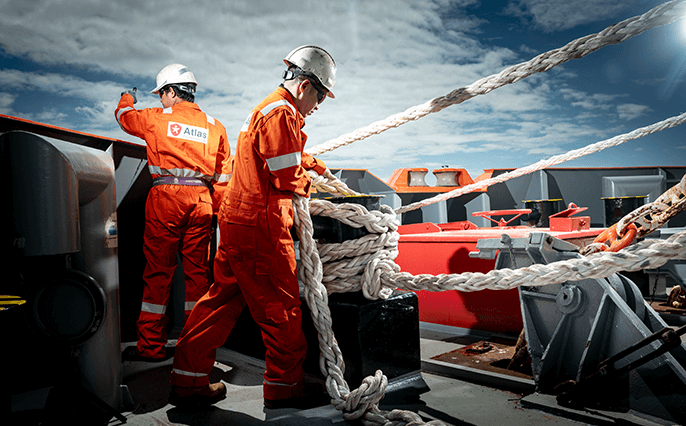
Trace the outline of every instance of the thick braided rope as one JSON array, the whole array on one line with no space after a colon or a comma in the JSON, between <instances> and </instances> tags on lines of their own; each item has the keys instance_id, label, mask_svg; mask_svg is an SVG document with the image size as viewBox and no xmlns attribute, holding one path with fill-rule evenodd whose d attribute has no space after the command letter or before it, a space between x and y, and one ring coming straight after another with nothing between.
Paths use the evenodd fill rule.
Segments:
<instances>
[{"instance_id":1,"label":"thick braided rope","mask_svg":"<svg viewBox=\"0 0 686 426\"><path fill-rule=\"evenodd\" d=\"M597 142L593 144L539 161L530 165L507 172L495 177L487 179L464 186L396 209L395 213L400 214L442 201L453 198L518 177L551 167L580 157L601 151L605 149L667 129L680 125L686 121L686 113L664 120L603 141ZM312 171L308 172L313 181L313 185L318 191L331 193L338 196L361 195L349 188L339 180L327 169L323 175L319 175ZM677 201L669 200L670 204Z\"/></svg>"},{"instance_id":2,"label":"thick braided rope","mask_svg":"<svg viewBox=\"0 0 686 426\"><path fill-rule=\"evenodd\" d=\"M299 239L300 263L299 275L305 286L304 295L312 314L313 322L318 333L320 353L320 369L326 377L326 386L334 407L343 413L345 420L359 420L365 425L428 425L440 426L445 424L436 420L425 424L416 413L399 410L388 412L378 409L378 403L383 398L388 382L386 376L378 369L374 376L365 377L359 388L351 391L343 376L345 369L343 358L333 333L327 291L322 282L323 273L321 260L313 238L313 228L310 215L310 205L313 212L337 218L354 227L364 227L373 233L393 233L397 235L397 222L391 208L386 208L384 213L368 212L359 206L348 204L335 205L325 200L313 200L310 204L305 198L295 195L294 200L294 222ZM373 242L371 238L365 241L368 250L379 245L397 247L397 238L381 238L382 242ZM326 250L328 258L341 258L343 252L350 250L345 248L339 251L332 249ZM353 220L354 215L358 220Z\"/></svg>"},{"instance_id":3,"label":"thick braided rope","mask_svg":"<svg viewBox=\"0 0 686 426\"><path fill-rule=\"evenodd\" d=\"M344 183L333 175L329 169L326 169L324 173L320 175L311 170L308 173L312 181L312 185L317 191L329 193L333 195L345 196L358 195L363 195L351 189Z\"/></svg>"},{"instance_id":4,"label":"thick braided rope","mask_svg":"<svg viewBox=\"0 0 686 426\"><path fill-rule=\"evenodd\" d=\"M327 389L332 399L332 403L348 420L359 419L366 425L424 425L417 414L400 410L389 412L378 410L378 403L385 393L387 380L380 370L365 379L358 389L351 391L343 377L345 369L342 356L332 331L330 312L328 308L328 293L363 290L364 296L371 299L388 297L394 289L440 291L454 290L469 291L512 289L521 286L540 286L592 278L604 278L617 272L659 267L671 259L686 259L686 231L674 235L666 240L646 240L617 253L605 252L545 265L537 264L515 270L505 269L481 273L443 274L435 276L427 274L413 275L401 272L393 260L397 254L397 224L393 210L383 205L381 214L371 214L361 206L349 204L336 205L324 200L314 200L308 204L306 199L298 197L294 201L296 226L300 240L301 266L301 278L305 285L305 296L318 332L321 353L320 369L327 378ZM315 246L310 215L310 204L317 215L340 218L353 227L365 227L371 232L383 232L384 237L366 236L355 251L353 242ZM357 258L347 259L345 264L337 261L353 253L357 254ZM322 257L325 261L336 260L333 264L322 266ZM442 424L436 420L428 424ZM319 252L325 253L320 259Z\"/></svg>"},{"instance_id":5,"label":"thick braided rope","mask_svg":"<svg viewBox=\"0 0 686 426\"><path fill-rule=\"evenodd\" d=\"M424 274L414 276L403 272L382 274L385 287L415 291L419 290L438 291L457 290L465 292L478 291L486 289L505 290L525 286L541 286L594 278L604 278L622 271L635 271L656 268L664 264L671 259L686 259L686 231L682 231L665 240L647 239L618 252L602 252L583 257L546 264L536 264L515 270L507 269L494 270L484 273L441 274L436 276Z\"/></svg>"},{"instance_id":6,"label":"thick braided rope","mask_svg":"<svg viewBox=\"0 0 686 426\"><path fill-rule=\"evenodd\" d=\"M433 197L414 203L396 209L396 213L400 214L441 201L456 197L489 186L531 173L571 160L603 150L607 148L616 146L633 139L637 139L681 124L686 121L686 113L684 113L633 131L571 151L539 161L533 164L487 179L464 186L449 192L443 193Z\"/></svg>"},{"instance_id":7,"label":"thick braided rope","mask_svg":"<svg viewBox=\"0 0 686 426\"><path fill-rule=\"evenodd\" d=\"M328 201L315 199L310 202L310 214L317 216L327 216L335 219L345 224L355 228L365 227L369 232L376 233L382 233L386 232L390 229L397 230L398 224L395 216L389 216L387 211L388 207L384 205L379 211L369 211L361 205L348 203L337 205Z\"/></svg>"},{"instance_id":8,"label":"thick braided rope","mask_svg":"<svg viewBox=\"0 0 686 426\"><path fill-rule=\"evenodd\" d=\"M339 244L318 244L318 248L320 259L323 264L331 263L343 258L356 256L361 254L375 253L382 249L391 250L397 247L399 234L392 232L388 232L383 234L368 234L356 240L345 241Z\"/></svg>"},{"instance_id":9,"label":"thick braided rope","mask_svg":"<svg viewBox=\"0 0 686 426\"><path fill-rule=\"evenodd\" d=\"M414 291L420 290L437 291L457 290L466 292L486 289L501 290L515 288L521 285L546 285L589 278L603 278L621 271L634 271L659 267L671 259L686 258L686 231L678 233L665 240L647 239L617 253L605 252L547 265L535 265L515 270L496 270L485 273L442 274L436 276L425 274L415 276L402 272L394 261L397 254L397 227L390 225L386 234L368 235L363 239L337 244L319 244L320 252L326 252L326 258L322 260L325 273L322 282L327 288L328 293L338 292L363 291L366 297L373 299L382 298L395 288ZM332 217L337 216L336 207L344 206L350 211L358 211L360 206L313 201L318 204L317 214ZM353 226L361 227L369 218L368 213L363 213L358 223L349 214L343 215ZM376 213L389 216L381 223L391 223L395 221L394 213L386 206L382 206L382 211ZM354 253L358 258L345 258L343 263L338 261L343 257L341 253ZM382 240L387 242L383 248L379 247ZM368 241L375 241L376 245L370 245ZM372 228L381 231L383 227Z\"/></svg>"},{"instance_id":10,"label":"thick braided rope","mask_svg":"<svg viewBox=\"0 0 686 426\"><path fill-rule=\"evenodd\" d=\"M380 273L385 272L400 271L394 261L398 253L397 247L399 238L397 231L399 225L393 210L389 206L381 205L378 211L370 211L358 204L334 204L325 200L313 200L309 203L311 216L324 216L333 218L353 228L365 228L369 233L361 238L336 244L317 244L320 260L324 264L322 282L329 293L338 293L361 290L367 299L389 298L393 289L382 288Z\"/></svg>"},{"instance_id":11,"label":"thick braided rope","mask_svg":"<svg viewBox=\"0 0 686 426\"><path fill-rule=\"evenodd\" d=\"M348 386L343 377L345 368L343 358L331 328L331 316L328 304L328 295L326 289L322 284L322 266L313 238L313 228L309 213L309 206L306 198L295 195L293 200L294 210L294 221L299 241L300 262L299 271L300 280L304 283L304 296L311 313L314 325L318 333L320 356L320 370L327 378L326 384L328 393L332 397L334 406L339 407L345 404L346 397L350 392Z\"/></svg>"},{"instance_id":12,"label":"thick braided rope","mask_svg":"<svg viewBox=\"0 0 686 426\"><path fill-rule=\"evenodd\" d=\"M529 61L508 67L499 73L481 79L466 87L457 89L444 96L438 97L400 113L395 114L364 127L306 150L313 157L363 139L439 111L451 105L458 104L478 95L482 95L505 85L514 83L535 73L545 72L556 66L573 59L581 58L607 45L620 43L653 28L669 24L683 17L686 12L686 6L682 0L677 0L662 4L639 16L633 17L613 25L596 34L592 34L575 40L562 47L539 55Z\"/></svg>"}]
</instances>

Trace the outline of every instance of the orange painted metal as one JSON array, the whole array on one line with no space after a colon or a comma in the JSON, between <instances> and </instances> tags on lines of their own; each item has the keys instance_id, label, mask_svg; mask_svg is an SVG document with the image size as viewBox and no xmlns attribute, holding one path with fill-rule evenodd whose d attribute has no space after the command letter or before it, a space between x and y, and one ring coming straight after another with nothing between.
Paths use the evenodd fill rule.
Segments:
<instances>
[{"instance_id":1,"label":"orange painted metal","mask_svg":"<svg viewBox=\"0 0 686 426\"><path fill-rule=\"evenodd\" d=\"M424 168L403 168L396 169L386 183L394 189L398 193L441 193L448 192L460 187L474 183L474 181L465 169L457 168L446 168L436 169L431 171L436 175L443 173L455 173L455 184L450 186L431 186L424 184L417 186L411 181L414 173L416 177L428 173L428 169ZM486 189L480 189L473 192L484 192Z\"/></svg>"},{"instance_id":2,"label":"orange painted metal","mask_svg":"<svg viewBox=\"0 0 686 426\"><path fill-rule=\"evenodd\" d=\"M636 238L638 230L637 226L633 223L631 223L625 228L625 232L623 236L619 237L616 229L618 224L616 223L603 231L594 241L594 243L599 243L603 244L601 251L617 252L631 244Z\"/></svg>"}]
</instances>

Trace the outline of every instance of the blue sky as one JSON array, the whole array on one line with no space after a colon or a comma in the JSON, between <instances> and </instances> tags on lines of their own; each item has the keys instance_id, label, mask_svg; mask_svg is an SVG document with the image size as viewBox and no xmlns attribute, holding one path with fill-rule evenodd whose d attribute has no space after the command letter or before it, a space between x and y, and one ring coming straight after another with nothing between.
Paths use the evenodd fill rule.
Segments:
<instances>
[{"instance_id":1,"label":"blue sky","mask_svg":"<svg viewBox=\"0 0 686 426\"><path fill-rule=\"evenodd\" d=\"M141 141L122 132L114 120L113 110L123 89L139 87L139 108L160 106L158 98L150 94L157 72L170 62L188 65L199 81L197 104L225 125L233 148L242 123L250 110L279 84L283 58L291 49L304 44L319 44L333 55L339 68L334 100L328 99L315 114L307 118L308 149L469 84L620 21L646 12L662 1L628 0L437 0L431 1L251 0L226 2L204 1L84 1L0 0L0 113L133 142ZM364 140L322 155L328 167L365 168L384 180L400 167L460 167L475 177L484 169L521 167L686 112L684 76L686 72L686 36L683 20L657 28L617 45L607 46L589 55ZM561 165L568 167L601 167L686 165L686 129L681 126Z\"/></svg>"}]
</instances>

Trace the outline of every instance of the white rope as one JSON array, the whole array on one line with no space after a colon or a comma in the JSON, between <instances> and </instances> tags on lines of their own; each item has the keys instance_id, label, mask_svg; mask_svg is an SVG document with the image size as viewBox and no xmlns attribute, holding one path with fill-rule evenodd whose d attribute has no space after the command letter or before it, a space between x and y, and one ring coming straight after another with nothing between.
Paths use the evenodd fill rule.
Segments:
<instances>
[{"instance_id":1,"label":"white rope","mask_svg":"<svg viewBox=\"0 0 686 426\"><path fill-rule=\"evenodd\" d=\"M464 186L449 192L440 194L436 196L411 204L396 209L396 214L404 213L421 207L452 198L498 183L506 181L513 178L518 177L587 155L612 147L619 145L630 140L637 139L681 124L686 121L686 113L685 113L636 130L602 141L559 155L538 162L509 172L504 173L498 176Z\"/></svg>"},{"instance_id":2,"label":"white rope","mask_svg":"<svg viewBox=\"0 0 686 426\"><path fill-rule=\"evenodd\" d=\"M569 60L583 57L607 45L620 43L652 28L669 24L683 17L686 12L686 6L682 0L676 0L659 5L642 15L633 17L609 27L599 33L586 36L575 40L560 48L552 50L537 56L529 61L509 67L499 73L480 79L469 86L457 89L444 96L438 97L374 123L306 150L309 154L316 156L363 139L439 111L451 105L458 104L478 95L483 95L505 85L514 83L535 73L544 72Z\"/></svg>"},{"instance_id":3,"label":"white rope","mask_svg":"<svg viewBox=\"0 0 686 426\"><path fill-rule=\"evenodd\" d=\"M424 274L414 276L403 272L382 275L384 286L414 291L418 290L437 291L457 290L465 292L478 291L486 289L499 290L506 290L523 286L541 286L595 278L605 278L621 271L635 271L656 268L663 265L671 259L686 259L686 231L682 231L665 240L647 239L618 252L602 252L583 257L547 264L536 264L515 270L507 269L492 270L487 273L442 274L435 276Z\"/></svg>"},{"instance_id":4,"label":"white rope","mask_svg":"<svg viewBox=\"0 0 686 426\"><path fill-rule=\"evenodd\" d=\"M310 208L321 215L336 217L353 227L364 227L372 233L395 234L392 238L382 238L376 241L372 238L366 239L361 246L365 246L367 251L375 250L381 247L397 247L397 222L391 209L384 206L385 212L368 212L362 206L350 204L335 205L325 200L314 200L310 202L306 199L296 195L294 199L294 222L299 239L300 263L299 276L304 285L303 293L311 312L314 325L318 333L320 356L320 370L326 377L326 387L334 406L341 411L346 420L358 419L365 425L421 425L426 424L438 426L445 424L437 420L425 424L416 413L399 410L388 412L379 410L378 403L384 396L388 382L386 376L378 369L374 375L365 378L359 388L351 391L344 377L345 367L342 354L333 333L327 290L322 283L323 274L322 263L313 236L313 228L310 215ZM325 256L330 259L338 259L351 249L345 247L341 250L324 250Z\"/></svg>"},{"instance_id":5,"label":"white rope","mask_svg":"<svg viewBox=\"0 0 686 426\"><path fill-rule=\"evenodd\" d=\"M370 233L384 235L360 240L359 246L350 243L318 248L314 240L308 200L296 195L294 199L294 220L300 243L300 278L305 285L304 296L312 313L313 322L318 332L320 354L320 369L326 377L327 390L335 407L341 411L346 420L359 419L364 425L444 425L438 419L425 424L417 413L400 410L380 411L377 404L385 394L388 379L379 371L365 379L359 388L351 391L344 379L345 364L331 327L331 315L328 305L328 292L362 290L366 298L387 298L394 289L441 291L451 290L474 291L485 289L508 289L523 285L546 285L583 279L607 277L619 271L630 271L661 266L669 260L686 258L686 232L676 234L664 241L644 241L618 253L602 252L588 257L545 265L534 265L514 271L506 269L481 273L445 274L434 276L423 274L415 276L401 272L394 260L397 255L397 225L394 212L385 206L379 214L366 212L364 208L312 201L312 214L328 215L354 227L365 227ZM511 83L538 72L543 72L569 60L582 57L606 45L619 43L654 27L670 23L684 15L683 0L663 4L642 15L614 25L597 34L578 39L559 49L540 55L528 62L507 68L499 74L482 79L465 88L458 89L443 97L437 98L309 150L310 154L317 155L384 131ZM548 160L484 181L441 195L447 199L496 183L521 175L589 153L622 143L681 123L686 118L686 114ZM322 177L312 174L314 189L338 195L359 195L337 179L327 170ZM331 266L323 267L320 250L325 258ZM411 210L411 205L397 210L397 214ZM352 252L357 258L345 261Z\"/></svg>"},{"instance_id":6,"label":"white rope","mask_svg":"<svg viewBox=\"0 0 686 426\"><path fill-rule=\"evenodd\" d=\"M397 254L398 235L395 214L388 206L381 206L382 211L369 213L363 206L351 204L336 204L323 200L311 200L296 196L294 200L295 224L300 242L300 277L304 285L304 296L312 313L313 322L318 332L320 354L320 369L327 378L326 385L333 404L347 420L359 419L364 425L422 425L422 419L415 413L399 410L389 412L380 410L377 405L385 393L387 379L380 370L364 380L360 387L351 391L344 378L345 367L341 351L333 334L331 316L328 304L328 294L332 292L362 291L368 299L388 298L394 289L438 291L456 290L468 292L486 289L505 290L523 286L540 286L594 278L605 278L617 272L657 268L671 259L686 259L686 231L675 234L666 240L645 240L617 253L605 252L544 265L536 264L515 270L507 269L493 270L487 273L440 274L435 276L427 274L414 275L402 272L394 260ZM322 216L341 218L346 224L358 228L364 227L372 234L355 241L349 241L339 244L315 244L310 213ZM440 421L435 420L427 424L442 425Z\"/></svg>"},{"instance_id":7,"label":"white rope","mask_svg":"<svg viewBox=\"0 0 686 426\"><path fill-rule=\"evenodd\" d=\"M329 169L327 168L324 173L320 175L311 170L308 173L312 181L312 185L317 191L329 193L333 195L345 196L358 195L363 195L351 189L344 183L333 175Z\"/></svg>"},{"instance_id":8,"label":"white rope","mask_svg":"<svg viewBox=\"0 0 686 426\"><path fill-rule=\"evenodd\" d=\"M686 230L675 234L666 240L647 239L617 253L604 252L548 265L534 265L516 270L504 269L482 273L442 274L437 276L422 274L416 276L400 271L394 260L398 252L397 244L399 237L396 226L389 226L385 232L382 227L367 226L367 230L376 229L379 235L367 235L361 239L337 244L318 244L319 253L325 253L319 260L324 263L322 283L329 294L337 292L363 291L366 297L372 299L383 298L395 289L439 291L456 290L465 292L478 291L486 289L503 290L515 288L521 285L538 286L590 278L604 278L617 272L657 268L671 259L686 258ZM337 207L356 211L348 204L337 205L319 200L313 200L310 204L316 204L317 215L335 218ZM344 215L351 226L361 227L369 221L369 214L363 212L357 220L349 215ZM383 214L387 215L388 221L394 220L395 216L388 206L382 206Z\"/></svg>"}]
</instances>

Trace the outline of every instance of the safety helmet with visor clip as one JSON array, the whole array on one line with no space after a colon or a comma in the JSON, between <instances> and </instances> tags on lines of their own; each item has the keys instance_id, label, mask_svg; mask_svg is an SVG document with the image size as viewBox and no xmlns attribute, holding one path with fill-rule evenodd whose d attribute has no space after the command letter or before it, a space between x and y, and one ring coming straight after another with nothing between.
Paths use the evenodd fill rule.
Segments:
<instances>
[{"instance_id":1,"label":"safety helmet with visor clip","mask_svg":"<svg viewBox=\"0 0 686 426\"><path fill-rule=\"evenodd\" d=\"M331 55L325 50L317 46L309 45L305 45L292 50L283 60L289 69L283 72L283 77L286 81L301 75L311 78L318 92L324 92L324 90L329 97L334 98L333 89L335 85L336 71L336 65ZM318 99L321 94L318 93Z\"/></svg>"},{"instance_id":2,"label":"safety helmet with visor clip","mask_svg":"<svg viewBox=\"0 0 686 426\"><path fill-rule=\"evenodd\" d=\"M185 92L194 93L197 86L197 82L192 72L188 68L181 64L170 64L163 68L158 74L156 78L156 87L150 92L153 94L158 94L160 90L167 86L172 85Z\"/></svg>"}]
</instances>

